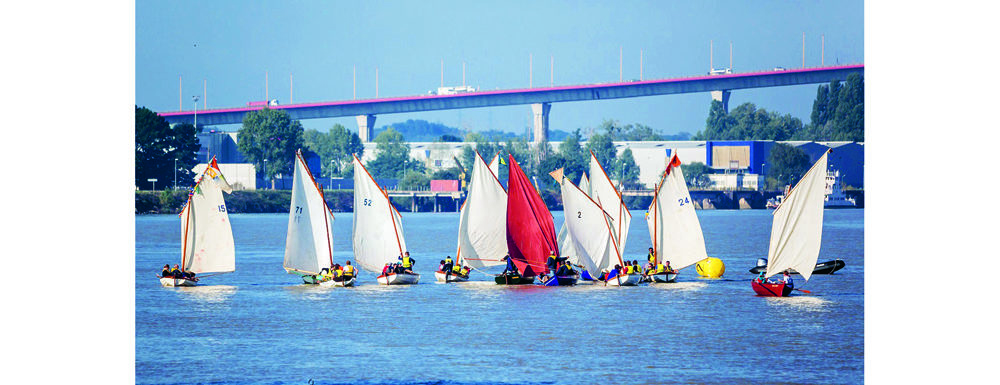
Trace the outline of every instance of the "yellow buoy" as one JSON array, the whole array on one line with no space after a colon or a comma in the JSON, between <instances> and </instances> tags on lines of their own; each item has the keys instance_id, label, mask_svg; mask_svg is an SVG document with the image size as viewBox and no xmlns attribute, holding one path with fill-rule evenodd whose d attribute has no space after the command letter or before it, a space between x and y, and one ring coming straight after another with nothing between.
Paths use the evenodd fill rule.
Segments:
<instances>
[{"instance_id":1,"label":"yellow buoy","mask_svg":"<svg viewBox=\"0 0 1000 385\"><path fill-rule=\"evenodd\" d=\"M725 265L721 259L712 257L710 257L696 263L696 271L700 276L708 278L721 278L725 271Z\"/></svg>"}]
</instances>

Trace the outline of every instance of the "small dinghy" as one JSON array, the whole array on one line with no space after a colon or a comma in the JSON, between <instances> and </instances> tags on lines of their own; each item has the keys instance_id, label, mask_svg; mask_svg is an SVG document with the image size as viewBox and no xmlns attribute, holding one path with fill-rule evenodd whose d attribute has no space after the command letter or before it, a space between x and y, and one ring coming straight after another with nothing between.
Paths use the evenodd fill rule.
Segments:
<instances>
[{"instance_id":1,"label":"small dinghy","mask_svg":"<svg viewBox=\"0 0 1000 385\"><path fill-rule=\"evenodd\" d=\"M784 282L772 283L762 283L755 279L752 282L752 287L755 293L760 296L787 297L792 292L793 288L788 286Z\"/></svg>"},{"instance_id":2,"label":"small dinghy","mask_svg":"<svg viewBox=\"0 0 1000 385\"><path fill-rule=\"evenodd\" d=\"M771 283L763 280L781 272L794 270L799 271L804 280L808 280L817 263L821 244L825 194L825 179L827 171L827 159L831 150L827 150L788 193L773 214L768 256L763 276L752 280L752 287L757 296L788 296L793 289L782 283Z\"/></svg>"},{"instance_id":3,"label":"small dinghy","mask_svg":"<svg viewBox=\"0 0 1000 385\"><path fill-rule=\"evenodd\" d=\"M180 278L161 277L160 280L161 285L165 287L193 286L197 285L196 281Z\"/></svg>"},{"instance_id":4,"label":"small dinghy","mask_svg":"<svg viewBox=\"0 0 1000 385\"><path fill-rule=\"evenodd\" d=\"M845 267L846 263L844 261L837 259L839 260L833 260L817 263L812 273L813 274L822 274L829 275ZM748 270L754 274L758 274L766 269L767 259L763 258L758 260L758 266L757 266ZM791 274L798 274L797 270L791 269Z\"/></svg>"},{"instance_id":5,"label":"small dinghy","mask_svg":"<svg viewBox=\"0 0 1000 385\"><path fill-rule=\"evenodd\" d=\"M639 284L642 278L640 274L625 274L623 275L619 275L607 280L606 285L609 286L635 286Z\"/></svg>"},{"instance_id":6,"label":"small dinghy","mask_svg":"<svg viewBox=\"0 0 1000 385\"><path fill-rule=\"evenodd\" d=\"M599 198L595 200L582 188L572 183L563 173L563 168L549 174L559 183L566 215L564 223L568 234L564 239L565 245L564 251L571 250L583 268L587 278L592 278L588 271L600 271L615 263L624 266L619 249L621 244L618 235L622 225L622 218L628 218L626 211L616 191L609 183L605 185L610 189L607 196L614 196L611 201L616 216L612 217L602 205ZM573 273L574 279L559 279L546 281L545 286L554 286L557 281L560 286L571 281L574 285L580 276ZM596 161L592 159L600 175L604 175ZM638 283L638 275L631 281L625 280L633 285ZM596 182L594 186L606 186ZM601 181L608 179L602 176Z\"/></svg>"},{"instance_id":7,"label":"small dinghy","mask_svg":"<svg viewBox=\"0 0 1000 385\"><path fill-rule=\"evenodd\" d=\"M525 285L534 283L535 277L522 277L518 275L499 275L494 278L497 285Z\"/></svg>"},{"instance_id":8,"label":"small dinghy","mask_svg":"<svg viewBox=\"0 0 1000 385\"><path fill-rule=\"evenodd\" d=\"M231 193L232 189L221 172L214 157L207 166L190 193L187 201L180 214L182 230L182 260L180 266L180 270L197 274L208 273L222 274L235 271L235 249L231 226L222 192ZM196 286L198 281L189 279L157 276L161 284L166 287L185 286Z\"/></svg>"},{"instance_id":9,"label":"small dinghy","mask_svg":"<svg viewBox=\"0 0 1000 385\"><path fill-rule=\"evenodd\" d=\"M570 276L557 276L554 278L550 278L545 282L541 285L548 286L571 286L576 284L579 277L578 275L574 275Z\"/></svg>"},{"instance_id":10,"label":"small dinghy","mask_svg":"<svg viewBox=\"0 0 1000 385\"><path fill-rule=\"evenodd\" d=\"M417 284L419 280L420 274L395 273L382 274L383 269L388 263L393 263L407 255L404 265L409 263L408 254L399 213L392 204L387 194L375 181L355 154L353 159L354 175L354 213L352 235L354 258L362 269L380 274L376 280L381 284L390 285Z\"/></svg>"},{"instance_id":11,"label":"small dinghy","mask_svg":"<svg viewBox=\"0 0 1000 385\"><path fill-rule=\"evenodd\" d=\"M377 277L378 283L385 285L400 285L417 284L419 281L420 275L415 273L412 274L408 273L388 273L390 274L381 275Z\"/></svg>"},{"instance_id":12,"label":"small dinghy","mask_svg":"<svg viewBox=\"0 0 1000 385\"><path fill-rule=\"evenodd\" d=\"M469 276L464 276L457 274L448 274L442 271L435 271L435 277L437 282L464 282L468 280Z\"/></svg>"},{"instance_id":13,"label":"small dinghy","mask_svg":"<svg viewBox=\"0 0 1000 385\"><path fill-rule=\"evenodd\" d=\"M654 197L646 214L647 224L654 250L651 259L658 271L665 271L649 276L652 283L674 283L679 270L697 263L708 258L703 233L681 169L681 161L673 150L670 159L654 192ZM666 266L667 262L673 271L669 271Z\"/></svg>"},{"instance_id":14,"label":"small dinghy","mask_svg":"<svg viewBox=\"0 0 1000 385\"><path fill-rule=\"evenodd\" d=\"M661 273L651 274L647 275L648 279L653 283L672 283L676 281L677 273L673 272L674 273Z\"/></svg>"},{"instance_id":15,"label":"small dinghy","mask_svg":"<svg viewBox=\"0 0 1000 385\"><path fill-rule=\"evenodd\" d=\"M356 281L356 277L351 277L350 279L344 280L333 280L333 279L322 281L318 283L321 287L353 287Z\"/></svg>"},{"instance_id":16,"label":"small dinghy","mask_svg":"<svg viewBox=\"0 0 1000 385\"><path fill-rule=\"evenodd\" d=\"M325 200L322 189L316 182L299 149L296 153L290 204L283 266L287 273L300 275L305 284L318 284L330 279L319 275L322 270L332 270L333 264L332 252L333 236L332 232L334 217Z\"/></svg>"}]
</instances>

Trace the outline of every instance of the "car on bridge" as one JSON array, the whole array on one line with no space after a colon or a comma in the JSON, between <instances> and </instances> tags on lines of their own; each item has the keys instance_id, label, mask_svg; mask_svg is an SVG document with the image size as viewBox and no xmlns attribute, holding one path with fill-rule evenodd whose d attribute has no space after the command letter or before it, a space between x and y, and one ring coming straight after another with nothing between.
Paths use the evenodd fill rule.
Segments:
<instances>
[{"instance_id":1,"label":"car on bridge","mask_svg":"<svg viewBox=\"0 0 1000 385\"><path fill-rule=\"evenodd\" d=\"M435 92L434 90L428 91L428 94L433 95L451 95L465 93L469 93L476 92L476 89L470 86L455 86L453 87L439 87Z\"/></svg>"}]
</instances>

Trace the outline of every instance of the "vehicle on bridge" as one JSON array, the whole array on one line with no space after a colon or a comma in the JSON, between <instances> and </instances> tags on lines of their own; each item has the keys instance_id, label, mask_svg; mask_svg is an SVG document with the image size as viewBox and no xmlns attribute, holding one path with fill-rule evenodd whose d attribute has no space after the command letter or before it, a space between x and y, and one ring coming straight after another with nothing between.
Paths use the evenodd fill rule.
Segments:
<instances>
[{"instance_id":1,"label":"vehicle on bridge","mask_svg":"<svg viewBox=\"0 0 1000 385\"><path fill-rule=\"evenodd\" d=\"M267 100L263 101L255 101L247 102L247 106L249 107L266 106L275 106L279 105L279 100L277 99L272 99L268 101Z\"/></svg>"},{"instance_id":2,"label":"vehicle on bridge","mask_svg":"<svg viewBox=\"0 0 1000 385\"><path fill-rule=\"evenodd\" d=\"M434 90L428 91L428 94L433 95L448 95L477 92L477 91L474 87L468 86L456 86L452 87L439 87L435 92Z\"/></svg>"},{"instance_id":3,"label":"vehicle on bridge","mask_svg":"<svg viewBox=\"0 0 1000 385\"><path fill-rule=\"evenodd\" d=\"M732 68L722 68L720 69L712 69L709 73L709 75L718 75L731 74L733 73L731 69Z\"/></svg>"}]
</instances>

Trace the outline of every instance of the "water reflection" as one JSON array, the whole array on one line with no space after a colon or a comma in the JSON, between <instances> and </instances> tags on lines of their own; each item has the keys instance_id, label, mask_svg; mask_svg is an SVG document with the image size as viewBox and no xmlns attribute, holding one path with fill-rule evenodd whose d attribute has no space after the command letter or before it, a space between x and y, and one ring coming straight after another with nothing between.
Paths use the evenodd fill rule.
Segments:
<instances>
[{"instance_id":1,"label":"water reflection","mask_svg":"<svg viewBox=\"0 0 1000 385\"><path fill-rule=\"evenodd\" d=\"M177 292L182 294L182 298L186 300L190 300L203 303L222 303L226 301L237 292L237 287L226 285L206 285L208 286L176 287Z\"/></svg>"}]
</instances>

